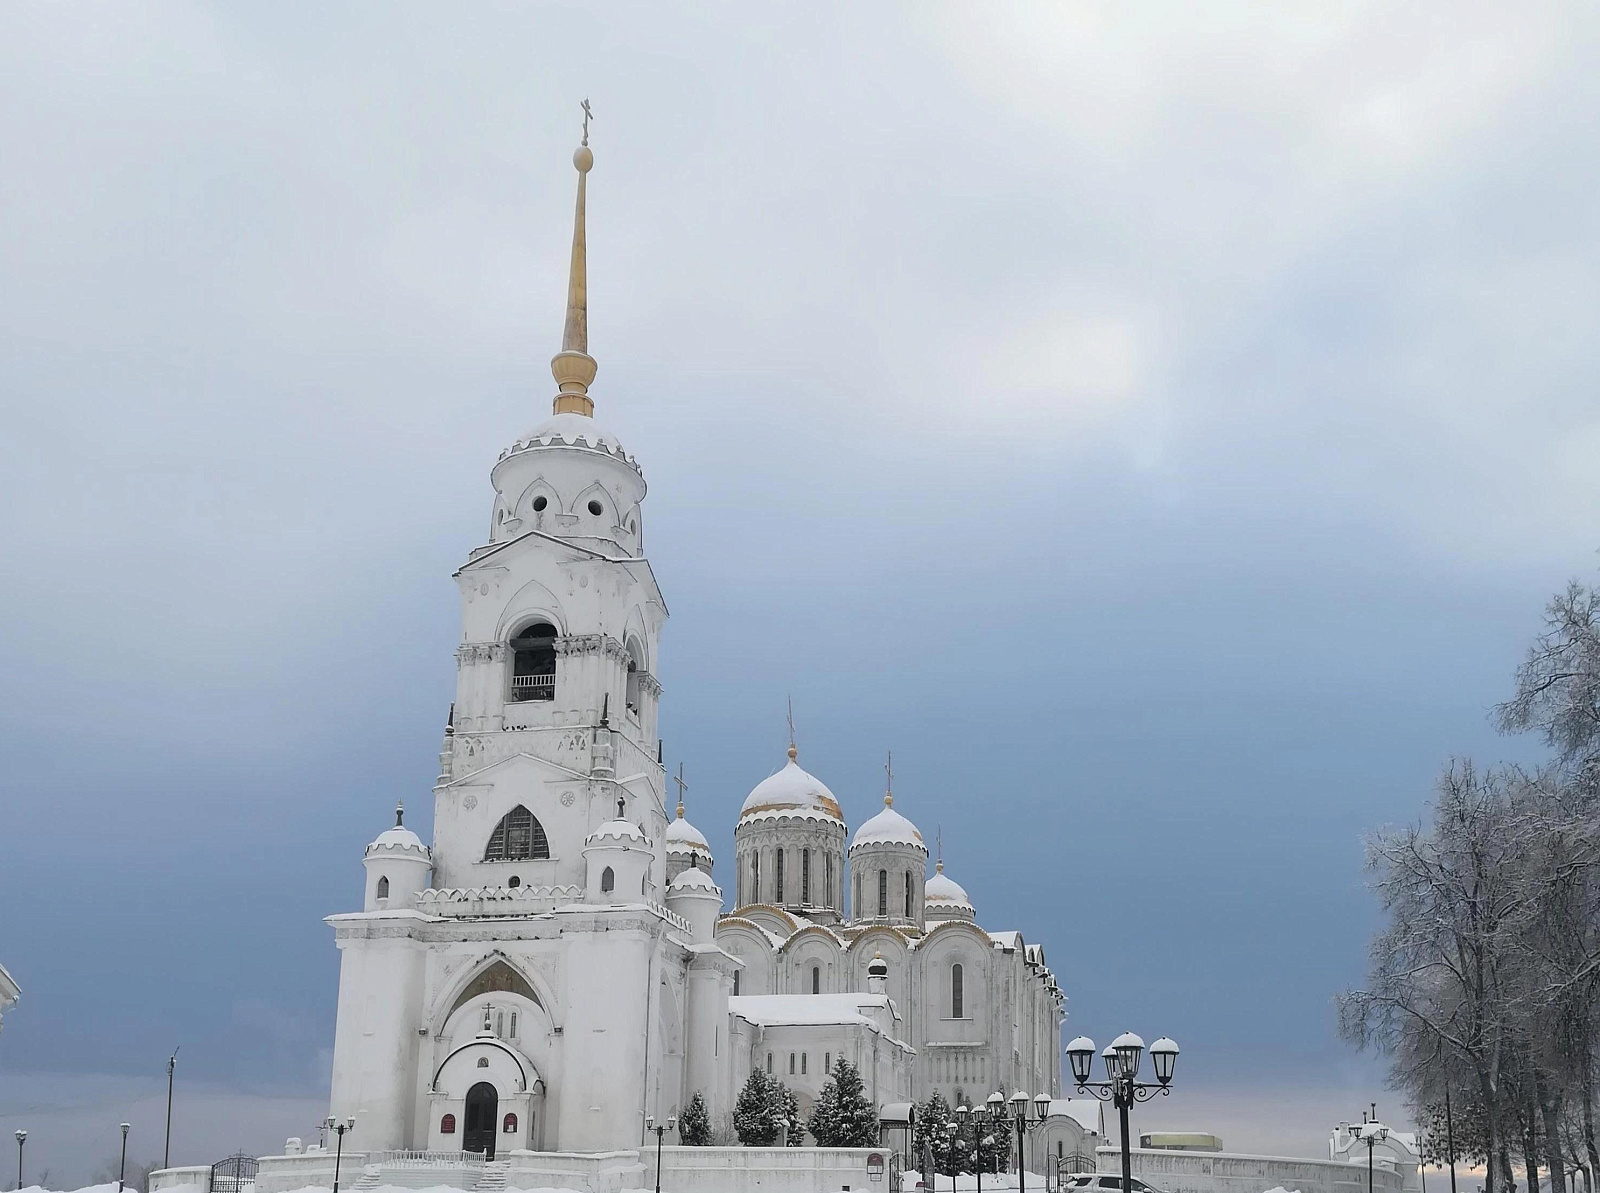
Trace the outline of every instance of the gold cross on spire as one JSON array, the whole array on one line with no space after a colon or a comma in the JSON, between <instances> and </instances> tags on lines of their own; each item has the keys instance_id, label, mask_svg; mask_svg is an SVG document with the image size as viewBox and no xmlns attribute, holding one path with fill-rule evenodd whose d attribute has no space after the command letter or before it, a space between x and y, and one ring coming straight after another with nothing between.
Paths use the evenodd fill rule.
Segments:
<instances>
[{"instance_id":1,"label":"gold cross on spire","mask_svg":"<svg viewBox=\"0 0 1600 1193\"><path fill-rule=\"evenodd\" d=\"M790 740L788 751L789 759L794 760L797 756L797 750L795 728L792 706L792 694L787 701L787 722Z\"/></svg>"},{"instance_id":2,"label":"gold cross on spire","mask_svg":"<svg viewBox=\"0 0 1600 1193\"><path fill-rule=\"evenodd\" d=\"M888 751L885 769L886 773L886 787L885 802L886 806L892 806L893 800L892 781L893 777L892 768L892 750Z\"/></svg>"},{"instance_id":3,"label":"gold cross on spire","mask_svg":"<svg viewBox=\"0 0 1600 1193\"><path fill-rule=\"evenodd\" d=\"M586 147L589 142L589 124L592 117L592 113L589 101L586 96L581 105L583 111L582 132L582 137L581 144Z\"/></svg>"},{"instance_id":4,"label":"gold cross on spire","mask_svg":"<svg viewBox=\"0 0 1600 1193\"><path fill-rule=\"evenodd\" d=\"M684 764L680 761L679 771L674 780L679 790L677 809L677 815L679 819L683 819L685 810L684 805L684 795L687 789L687 785L683 777Z\"/></svg>"},{"instance_id":5,"label":"gold cross on spire","mask_svg":"<svg viewBox=\"0 0 1600 1193\"><path fill-rule=\"evenodd\" d=\"M936 864L936 872L943 874L942 841L942 823L936 827L936 841L937 845Z\"/></svg>"}]
</instances>

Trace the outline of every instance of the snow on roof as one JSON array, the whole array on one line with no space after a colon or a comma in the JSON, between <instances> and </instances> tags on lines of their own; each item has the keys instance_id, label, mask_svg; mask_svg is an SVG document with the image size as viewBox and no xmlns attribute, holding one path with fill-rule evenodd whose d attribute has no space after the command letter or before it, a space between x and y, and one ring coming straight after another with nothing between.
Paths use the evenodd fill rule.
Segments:
<instances>
[{"instance_id":1,"label":"snow on roof","mask_svg":"<svg viewBox=\"0 0 1600 1193\"><path fill-rule=\"evenodd\" d=\"M640 828L627 820L619 818L602 823L586 838L586 844L594 843L605 840L620 840L648 845L648 839Z\"/></svg>"},{"instance_id":2,"label":"snow on roof","mask_svg":"<svg viewBox=\"0 0 1600 1193\"><path fill-rule=\"evenodd\" d=\"M606 448L622 452L622 446L616 436L603 428L591 417L573 412L567 412L554 415L523 435L522 441L539 441L545 443L556 441L574 445L582 442L585 446Z\"/></svg>"},{"instance_id":3,"label":"snow on roof","mask_svg":"<svg viewBox=\"0 0 1600 1193\"><path fill-rule=\"evenodd\" d=\"M1096 1098L1052 1099L1049 1108L1049 1115L1069 1117L1079 1123L1087 1132L1104 1136L1103 1104Z\"/></svg>"},{"instance_id":4,"label":"snow on roof","mask_svg":"<svg viewBox=\"0 0 1600 1193\"><path fill-rule=\"evenodd\" d=\"M940 870L925 882L925 903L933 903L948 904L968 908L972 907L968 892Z\"/></svg>"},{"instance_id":5,"label":"snow on roof","mask_svg":"<svg viewBox=\"0 0 1600 1193\"><path fill-rule=\"evenodd\" d=\"M1021 934L1017 931L988 932L991 940L1002 948L1009 950L1015 950L1021 943Z\"/></svg>"},{"instance_id":6,"label":"snow on roof","mask_svg":"<svg viewBox=\"0 0 1600 1193\"><path fill-rule=\"evenodd\" d=\"M886 805L883 809L860 826L851 843L850 849L869 844L902 844L918 850L925 856L928 850L916 826L892 807L886 796Z\"/></svg>"},{"instance_id":7,"label":"snow on roof","mask_svg":"<svg viewBox=\"0 0 1600 1193\"><path fill-rule=\"evenodd\" d=\"M741 821L763 812L806 813L819 813L830 819L843 821L839 804L832 792L819 780L798 766L792 755L783 768L756 785L742 805L739 817Z\"/></svg>"},{"instance_id":8,"label":"snow on roof","mask_svg":"<svg viewBox=\"0 0 1600 1193\"><path fill-rule=\"evenodd\" d=\"M730 1012L760 1026L821 1025L865 1025L876 1030L879 1024L866 1013L887 1009L897 1021L899 1017L888 995L854 994L779 995L752 995L730 996L727 1003Z\"/></svg>"},{"instance_id":9,"label":"snow on roof","mask_svg":"<svg viewBox=\"0 0 1600 1193\"><path fill-rule=\"evenodd\" d=\"M707 873L691 866L676 876L668 886L668 893L694 890L716 895L720 900L721 890Z\"/></svg>"},{"instance_id":10,"label":"snow on roof","mask_svg":"<svg viewBox=\"0 0 1600 1193\"><path fill-rule=\"evenodd\" d=\"M708 841L699 830L683 817L680 810L678 817L669 822L664 837L668 852L703 852L709 855L710 851Z\"/></svg>"},{"instance_id":11,"label":"snow on roof","mask_svg":"<svg viewBox=\"0 0 1600 1193\"><path fill-rule=\"evenodd\" d=\"M419 836L409 829L399 826L391 826L379 835L367 848L367 852L377 849L410 849L424 854L428 851Z\"/></svg>"}]
</instances>

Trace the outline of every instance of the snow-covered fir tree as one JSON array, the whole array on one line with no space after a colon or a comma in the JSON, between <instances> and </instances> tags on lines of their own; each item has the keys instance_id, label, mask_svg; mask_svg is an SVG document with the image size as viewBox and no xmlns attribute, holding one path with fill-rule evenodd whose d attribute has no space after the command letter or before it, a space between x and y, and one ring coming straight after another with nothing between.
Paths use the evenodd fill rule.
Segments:
<instances>
[{"instance_id":1,"label":"snow-covered fir tree","mask_svg":"<svg viewBox=\"0 0 1600 1193\"><path fill-rule=\"evenodd\" d=\"M820 1091L807 1125L818 1146L827 1147L870 1147L878 1144L879 1132L878 1115L872 1102L866 1095L859 1070L842 1056L836 1063L829 1079Z\"/></svg>"},{"instance_id":2,"label":"snow-covered fir tree","mask_svg":"<svg viewBox=\"0 0 1600 1193\"><path fill-rule=\"evenodd\" d=\"M678 1122L679 1141L682 1146L711 1146L713 1134L708 1112L702 1095L697 1090L684 1108Z\"/></svg>"}]
</instances>

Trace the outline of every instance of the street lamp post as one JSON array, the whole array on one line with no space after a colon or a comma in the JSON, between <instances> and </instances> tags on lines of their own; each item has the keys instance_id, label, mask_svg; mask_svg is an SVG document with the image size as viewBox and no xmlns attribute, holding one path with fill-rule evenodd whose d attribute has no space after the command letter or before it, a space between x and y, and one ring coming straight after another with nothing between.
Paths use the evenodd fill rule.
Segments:
<instances>
[{"instance_id":1,"label":"street lamp post","mask_svg":"<svg viewBox=\"0 0 1600 1193\"><path fill-rule=\"evenodd\" d=\"M163 1160L163 1169L170 1167L170 1140L172 1116L173 1088L176 1054L179 1049L175 1048L169 1058L168 1067L168 1086L166 1108L166 1118Z\"/></svg>"},{"instance_id":2,"label":"street lamp post","mask_svg":"<svg viewBox=\"0 0 1600 1193\"><path fill-rule=\"evenodd\" d=\"M1389 1129L1373 1120L1362 1125L1361 1135L1367 1144L1369 1152L1368 1177L1368 1193L1373 1193L1374 1175L1374 1150L1376 1143L1384 1141L1389 1133Z\"/></svg>"},{"instance_id":3,"label":"street lamp post","mask_svg":"<svg viewBox=\"0 0 1600 1193\"><path fill-rule=\"evenodd\" d=\"M119 1163L118 1193L123 1193L124 1183L127 1142L130 1126L126 1121L120 1124L121 1138L121 1151Z\"/></svg>"},{"instance_id":4,"label":"street lamp post","mask_svg":"<svg viewBox=\"0 0 1600 1193\"><path fill-rule=\"evenodd\" d=\"M22 1187L23 1157L23 1148L28 1132L20 1129L14 1132L17 1143L18 1153L16 1189L20 1191Z\"/></svg>"},{"instance_id":5,"label":"street lamp post","mask_svg":"<svg viewBox=\"0 0 1600 1193\"><path fill-rule=\"evenodd\" d=\"M973 1107L963 1104L956 1107L954 1111L959 1123L964 1126L970 1120L973 1127L973 1145L972 1160L977 1183L977 1193L982 1193L982 1173L983 1151L986 1140L992 1140L992 1136L985 1136L984 1129L990 1119L984 1104Z\"/></svg>"},{"instance_id":6,"label":"street lamp post","mask_svg":"<svg viewBox=\"0 0 1600 1193\"><path fill-rule=\"evenodd\" d=\"M645 1122L647 1132L657 1134L657 1156L655 1193L661 1193L661 1173L662 1145L664 1134L676 1129L677 1121L675 1116L668 1116L664 1124L657 1124L653 1115L647 1115Z\"/></svg>"},{"instance_id":7,"label":"street lamp post","mask_svg":"<svg viewBox=\"0 0 1600 1193\"><path fill-rule=\"evenodd\" d=\"M344 1134L349 1130L353 1130L355 1119L351 1116L343 1120L330 1117L325 1121L325 1127L333 1130L337 1133L336 1154L336 1166L332 1193L339 1193L340 1175L342 1163L342 1143Z\"/></svg>"},{"instance_id":8,"label":"street lamp post","mask_svg":"<svg viewBox=\"0 0 1600 1193\"><path fill-rule=\"evenodd\" d=\"M1129 1111L1133 1104L1149 1100L1158 1094L1168 1096L1179 1049L1173 1040L1165 1037L1158 1039L1149 1049L1155 1071L1156 1083L1138 1082L1137 1077L1144 1046L1142 1038L1131 1032L1124 1032L1102 1054L1107 1076L1104 1082L1090 1082L1095 1045L1088 1037L1077 1037L1067 1048L1076 1088L1103 1101L1110 1100L1120 1113L1122 1175L1121 1193L1132 1193Z\"/></svg>"}]
</instances>

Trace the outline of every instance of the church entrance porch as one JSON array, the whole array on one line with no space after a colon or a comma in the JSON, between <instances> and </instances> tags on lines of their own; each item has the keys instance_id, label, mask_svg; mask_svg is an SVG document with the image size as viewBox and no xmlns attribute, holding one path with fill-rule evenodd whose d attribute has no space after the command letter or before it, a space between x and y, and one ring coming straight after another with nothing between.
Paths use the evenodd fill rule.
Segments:
<instances>
[{"instance_id":1,"label":"church entrance porch","mask_svg":"<svg viewBox=\"0 0 1600 1193\"><path fill-rule=\"evenodd\" d=\"M489 1160L494 1158L498 1121L499 1100L497 1091L491 1083L484 1081L477 1083L470 1088L465 1099L464 1116L463 1149L470 1152L482 1152Z\"/></svg>"}]
</instances>

